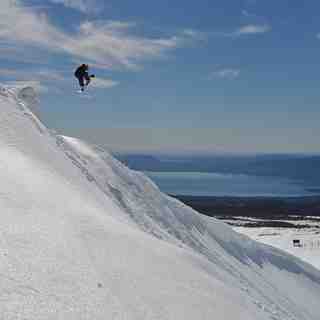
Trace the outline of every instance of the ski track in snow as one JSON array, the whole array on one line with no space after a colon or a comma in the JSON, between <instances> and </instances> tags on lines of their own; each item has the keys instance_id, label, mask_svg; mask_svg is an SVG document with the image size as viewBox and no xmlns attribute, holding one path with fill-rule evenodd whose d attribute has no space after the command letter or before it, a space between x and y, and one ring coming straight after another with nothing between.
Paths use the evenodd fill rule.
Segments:
<instances>
[{"instance_id":1,"label":"ski track in snow","mask_svg":"<svg viewBox=\"0 0 320 320\"><path fill-rule=\"evenodd\" d=\"M247 237L239 234L223 223L200 215L181 203L161 193L154 183L141 173L130 170L101 148L89 145L75 138L57 136L49 132L31 110L37 101L32 88L0 88L0 210L1 214L0 235L0 319L171 319L316 320L320 319L320 271L294 257L274 248L252 241Z\"/></svg>"}]
</instances>

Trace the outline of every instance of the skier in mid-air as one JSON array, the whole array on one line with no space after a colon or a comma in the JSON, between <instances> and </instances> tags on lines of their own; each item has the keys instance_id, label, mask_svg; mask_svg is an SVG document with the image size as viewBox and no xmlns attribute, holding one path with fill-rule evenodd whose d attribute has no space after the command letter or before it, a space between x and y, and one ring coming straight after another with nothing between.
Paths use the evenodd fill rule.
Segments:
<instances>
[{"instance_id":1,"label":"skier in mid-air","mask_svg":"<svg viewBox=\"0 0 320 320\"><path fill-rule=\"evenodd\" d=\"M74 74L77 79L78 79L80 87L80 89L83 93L85 86L88 86L92 78L96 77L93 75L89 75L89 66L86 64L81 64L76 70Z\"/></svg>"}]
</instances>

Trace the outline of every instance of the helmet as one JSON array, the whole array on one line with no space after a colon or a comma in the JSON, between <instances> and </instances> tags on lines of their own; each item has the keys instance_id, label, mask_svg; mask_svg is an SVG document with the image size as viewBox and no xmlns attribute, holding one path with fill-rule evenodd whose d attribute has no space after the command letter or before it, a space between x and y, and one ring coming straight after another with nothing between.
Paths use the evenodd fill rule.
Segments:
<instances>
[{"instance_id":1,"label":"helmet","mask_svg":"<svg viewBox=\"0 0 320 320\"><path fill-rule=\"evenodd\" d=\"M86 70L90 69L89 68L89 65L87 64L82 64L82 67Z\"/></svg>"}]
</instances>

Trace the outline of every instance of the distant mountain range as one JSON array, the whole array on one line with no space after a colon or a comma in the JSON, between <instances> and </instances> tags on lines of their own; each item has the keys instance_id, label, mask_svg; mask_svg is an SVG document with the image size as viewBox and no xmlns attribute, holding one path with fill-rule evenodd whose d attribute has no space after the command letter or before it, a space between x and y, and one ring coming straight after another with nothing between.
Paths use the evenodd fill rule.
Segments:
<instances>
[{"instance_id":1,"label":"distant mountain range","mask_svg":"<svg viewBox=\"0 0 320 320\"><path fill-rule=\"evenodd\" d=\"M165 172L202 172L228 174L244 174L253 176L278 177L292 179L312 187L318 187L320 184L320 155L315 155L311 156L307 155L266 155L244 156L230 156L226 155L216 156L184 156L178 157L162 156L158 156L143 154L117 154L116 157L131 168L140 171Z\"/></svg>"}]
</instances>

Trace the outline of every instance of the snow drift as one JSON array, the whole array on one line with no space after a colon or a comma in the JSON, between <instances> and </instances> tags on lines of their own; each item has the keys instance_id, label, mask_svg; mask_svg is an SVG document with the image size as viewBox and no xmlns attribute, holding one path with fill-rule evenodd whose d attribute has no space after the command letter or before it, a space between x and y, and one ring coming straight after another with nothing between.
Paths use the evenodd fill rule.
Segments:
<instances>
[{"instance_id":1,"label":"snow drift","mask_svg":"<svg viewBox=\"0 0 320 320\"><path fill-rule=\"evenodd\" d=\"M201 216L181 203L161 193L155 185L143 174L129 170L105 151L74 138L53 136L29 109L37 100L32 89L18 89L0 88L0 99L0 315L0 319L171 319L316 320L320 318L320 272L302 261L276 249L257 243L242 235L236 233L223 223Z\"/></svg>"}]
</instances>

